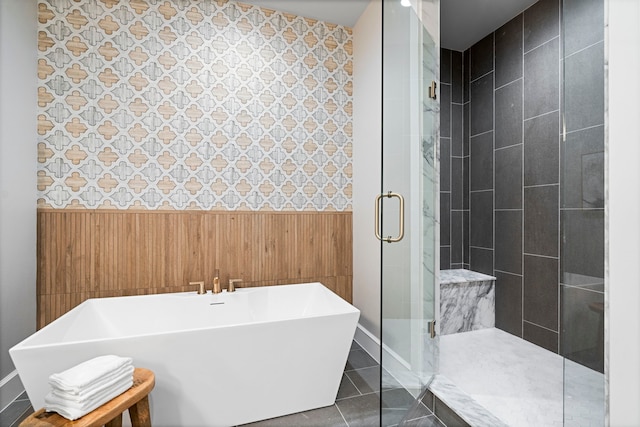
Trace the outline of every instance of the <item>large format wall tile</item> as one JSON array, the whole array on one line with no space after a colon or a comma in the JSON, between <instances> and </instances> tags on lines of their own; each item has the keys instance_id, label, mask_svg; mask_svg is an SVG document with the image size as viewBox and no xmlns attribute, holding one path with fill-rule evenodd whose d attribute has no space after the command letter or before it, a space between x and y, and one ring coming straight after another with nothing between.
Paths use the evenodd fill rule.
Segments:
<instances>
[{"instance_id":1,"label":"large format wall tile","mask_svg":"<svg viewBox=\"0 0 640 427\"><path fill-rule=\"evenodd\" d=\"M442 137L440 140L440 191L450 192L451 190L451 142L450 138L446 138Z\"/></svg>"},{"instance_id":2,"label":"large format wall tile","mask_svg":"<svg viewBox=\"0 0 640 427\"><path fill-rule=\"evenodd\" d=\"M463 211L451 211L451 260L452 264L463 264Z\"/></svg>"},{"instance_id":3,"label":"large format wall tile","mask_svg":"<svg viewBox=\"0 0 640 427\"><path fill-rule=\"evenodd\" d=\"M550 258L544 257L525 255L524 260L524 320L534 323L554 331L558 331L558 260Z\"/></svg>"},{"instance_id":4,"label":"large format wall tile","mask_svg":"<svg viewBox=\"0 0 640 427\"><path fill-rule=\"evenodd\" d=\"M604 124L604 88L603 84L605 71L604 64L604 42L600 42L570 56L564 59L565 75L564 90L566 132L570 132L579 129Z\"/></svg>"},{"instance_id":5,"label":"large format wall tile","mask_svg":"<svg viewBox=\"0 0 640 427\"><path fill-rule=\"evenodd\" d=\"M604 16L605 2L602 0L563 0L562 7L564 31L563 30L564 42L564 51L565 55L570 55L582 49L604 40Z\"/></svg>"},{"instance_id":6,"label":"large format wall tile","mask_svg":"<svg viewBox=\"0 0 640 427\"><path fill-rule=\"evenodd\" d=\"M494 186L493 178L494 168L493 149L494 151L493 140L493 132L488 132L478 136L472 137L470 142L471 150L470 161L471 191L484 190L491 190Z\"/></svg>"},{"instance_id":7,"label":"large format wall tile","mask_svg":"<svg viewBox=\"0 0 640 427\"><path fill-rule=\"evenodd\" d=\"M452 51L451 61L451 75L452 91L452 95L451 99L453 103L463 103L463 63L462 52Z\"/></svg>"},{"instance_id":8,"label":"large format wall tile","mask_svg":"<svg viewBox=\"0 0 640 427\"><path fill-rule=\"evenodd\" d=\"M463 113L463 108L462 104L451 103L451 108L451 142L452 156L456 156L459 157L463 156L463 137L462 133Z\"/></svg>"},{"instance_id":9,"label":"large format wall tile","mask_svg":"<svg viewBox=\"0 0 640 427\"><path fill-rule=\"evenodd\" d=\"M502 148L522 143L523 138L522 123L523 114L522 111L523 106L522 89L522 78L511 83L496 90L495 93L495 148Z\"/></svg>"},{"instance_id":10,"label":"large format wall tile","mask_svg":"<svg viewBox=\"0 0 640 427\"><path fill-rule=\"evenodd\" d=\"M485 248L493 249L493 191L481 191L477 192L471 192L470 199L470 211L471 215L470 234L470 245Z\"/></svg>"},{"instance_id":11,"label":"large format wall tile","mask_svg":"<svg viewBox=\"0 0 640 427\"><path fill-rule=\"evenodd\" d=\"M450 197L450 193L446 192L440 192L440 246L450 246L451 242L451 212Z\"/></svg>"},{"instance_id":12,"label":"large format wall tile","mask_svg":"<svg viewBox=\"0 0 640 427\"><path fill-rule=\"evenodd\" d=\"M496 327L520 337L522 336L522 276L496 271L495 274L496 279L495 286L496 309L495 318Z\"/></svg>"},{"instance_id":13,"label":"large format wall tile","mask_svg":"<svg viewBox=\"0 0 640 427\"><path fill-rule=\"evenodd\" d=\"M496 326L555 352L559 351L558 342L564 333L577 334L577 328L566 332L558 323L560 308L558 263L561 262L562 284L589 287L589 292L603 292L604 256L604 84L604 3L600 0L540 0L463 53L463 144L465 193L469 193L471 210L463 213L463 263L472 269L496 276ZM487 149L489 136L495 137L493 150ZM562 117L566 119L566 127L561 134ZM590 325L590 332L596 338L598 331ZM489 197L495 200L491 208Z\"/></svg>"},{"instance_id":14,"label":"large format wall tile","mask_svg":"<svg viewBox=\"0 0 640 427\"><path fill-rule=\"evenodd\" d=\"M559 137L560 133L559 122L559 112L554 112L524 121L524 186L554 184L559 183Z\"/></svg>"},{"instance_id":15,"label":"large format wall tile","mask_svg":"<svg viewBox=\"0 0 640 427\"><path fill-rule=\"evenodd\" d=\"M495 210L495 217L495 269L511 273L522 274L522 210L506 210L508 211Z\"/></svg>"},{"instance_id":16,"label":"large format wall tile","mask_svg":"<svg viewBox=\"0 0 640 427\"><path fill-rule=\"evenodd\" d=\"M559 109L559 39L556 38L531 51L524 54L524 118L527 119Z\"/></svg>"},{"instance_id":17,"label":"large format wall tile","mask_svg":"<svg viewBox=\"0 0 640 427\"><path fill-rule=\"evenodd\" d=\"M495 150L495 209L522 209L522 172L523 168L522 163L522 159L523 145L519 144L507 148Z\"/></svg>"},{"instance_id":18,"label":"large format wall tile","mask_svg":"<svg viewBox=\"0 0 640 427\"><path fill-rule=\"evenodd\" d=\"M470 261L470 269L474 271L486 274L492 275L494 270L493 268L494 256L494 252L492 249L488 249L470 246L469 253Z\"/></svg>"},{"instance_id":19,"label":"large format wall tile","mask_svg":"<svg viewBox=\"0 0 640 427\"><path fill-rule=\"evenodd\" d=\"M470 136L474 136L488 131L493 130L494 109L493 98L493 72L479 79L474 81L470 85L471 96L470 113Z\"/></svg>"},{"instance_id":20,"label":"large format wall tile","mask_svg":"<svg viewBox=\"0 0 640 427\"><path fill-rule=\"evenodd\" d=\"M594 292L586 288L562 285L561 288L563 305L561 310L562 314L563 333L561 337L561 353L568 358L600 372L604 372L604 292Z\"/></svg>"},{"instance_id":21,"label":"large format wall tile","mask_svg":"<svg viewBox=\"0 0 640 427\"><path fill-rule=\"evenodd\" d=\"M493 70L493 56L494 34L491 33L479 41L470 48L470 80L473 81L483 76Z\"/></svg>"},{"instance_id":22,"label":"large format wall tile","mask_svg":"<svg viewBox=\"0 0 640 427\"><path fill-rule=\"evenodd\" d=\"M546 185L548 186L530 187L525 187L524 192L524 252L528 254L534 254L552 257L558 257L558 234L559 214L558 195L559 185Z\"/></svg>"},{"instance_id":23,"label":"large format wall tile","mask_svg":"<svg viewBox=\"0 0 640 427\"><path fill-rule=\"evenodd\" d=\"M502 86L522 77L522 50L523 46L522 39L523 30L522 13L495 31L495 84L497 88Z\"/></svg>"},{"instance_id":24,"label":"large format wall tile","mask_svg":"<svg viewBox=\"0 0 640 427\"><path fill-rule=\"evenodd\" d=\"M440 137L451 137L451 84L442 84L440 88Z\"/></svg>"},{"instance_id":25,"label":"large format wall tile","mask_svg":"<svg viewBox=\"0 0 640 427\"><path fill-rule=\"evenodd\" d=\"M525 321L523 323L523 338L528 341L555 353L559 353L559 333Z\"/></svg>"},{"instance_id":26,"label":"large format wall tile","mask_svg":"<svg viewBox=\"0 0 640 427\"><path fill-rule=\"evenodd\" d=\"M440 51L440 84L451 84L452 82L451 78L452 72L452 51L448 49L442 48Z\"/></svg>"},{"instance_id":27,"label":"large format wall tile","mask_svg":"<svg viewBox=\"0 0 640 427\"><path fill-rule=\"evenodd\" d=\"M524 12L524 49L525 53L560 35L560 17L559 8L560 0L540 0L533 5Z\"/></svg>"},{"instance_id":28,"label":"large format wall tile","mask_svg":"<svg viewBox=\"0 0 640 427\"><path fill-rule=\"evenodd\" d=\"M592 279L597 278L604 280L604 238L605 234L604 219L604 209L589 210L585 209L562 210L562 234L561 265L562 277L572 276L585 278L585 276ZM574 284L571 280L564 283Z\"/></svg>"},{"instance_id":29,"label":"large format wall tile","mask_svg":"<svg viewBox=\"0 0 640 427\"><path fill-rule=\"evenodd\" d=\"M562 208L604 208L604 125L583 130L568 133L565 140L562 144L562 175L563 181L562 190Z\"/></svg>"},{"instance_id":30,"label":"large format wall tile","mask_svg":"<svg viewBox=\"0 0 640 427\"><path fill-rule=\"evenodd\" d=\"M446 270L451 269L450 257L450 253L451 247L449 246L440 246L440 269L442 270Z\"/></svg>"},{"instance_id":31,"label":"large format wall tile","mask_svg":"<svg viewBox=\"0 0 640 427\"><path fill-rule=\"evenodd\" d=\"M39 2L38 178L39 206L57 208L269 210L351 210L352 66L352 36L349 28L226 0L160 2L139 0L130 2L49 0Z\"/></svg>"},{"instance_id":32,"label":"large format wall tile","mask_svg":"<svg viewBox=\"0 0 640 427\"><path fill-rule=\"evenodd\" d=\"M451 162L452 175L451 180L451 208L458 210L463 209L463 203L464 199L463 194L463 175L462 171L463 165L463 159L459 157L452 157Z\"/></svg>"}]
</instances>

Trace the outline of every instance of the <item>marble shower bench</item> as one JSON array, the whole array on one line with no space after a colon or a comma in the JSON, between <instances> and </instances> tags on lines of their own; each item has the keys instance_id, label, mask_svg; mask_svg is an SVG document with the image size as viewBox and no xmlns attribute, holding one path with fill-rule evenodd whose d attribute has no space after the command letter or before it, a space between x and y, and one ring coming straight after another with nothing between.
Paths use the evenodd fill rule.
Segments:
<instances>
[{"instance_id":1,"label":"marble shower bench","mask_svg":"<svg viewBox=\"0 0 640 427\"><path fill-rule=\"evenodd\" d=\"M473 271L461 269L453 270L440 270L440 334L443 335L495 327L495 277Z\"/></svg>"}]
</instances>

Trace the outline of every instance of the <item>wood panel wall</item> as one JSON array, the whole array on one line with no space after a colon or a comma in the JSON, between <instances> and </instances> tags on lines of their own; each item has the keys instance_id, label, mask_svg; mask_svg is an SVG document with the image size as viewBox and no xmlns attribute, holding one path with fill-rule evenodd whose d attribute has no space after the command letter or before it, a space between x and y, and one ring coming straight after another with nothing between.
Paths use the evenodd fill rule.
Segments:
<instances>
[{"instance_id":1,"label":"wood panel wall","mask_svg":"<svg viewBox=\"0 0 640 427\"><path fill-rule=\"evenodd\" d=\"M243 279L245 286L262 286L320 281L347 301L352 302L352 212L285 212L149 211L56 210L43 209L38 211L38 276L37 285L38 307L38 327L44 326L88 298L148 294L194 290L188 282L204 280L209 290L218 268L223 287L231 277Z\"/></svg>"}]
</instances>

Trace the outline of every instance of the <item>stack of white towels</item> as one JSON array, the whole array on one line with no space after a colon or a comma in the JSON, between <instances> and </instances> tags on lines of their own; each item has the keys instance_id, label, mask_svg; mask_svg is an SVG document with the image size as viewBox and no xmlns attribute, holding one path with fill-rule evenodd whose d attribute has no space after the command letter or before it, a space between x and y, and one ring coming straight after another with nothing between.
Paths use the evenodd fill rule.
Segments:
<instances>
[{"instance_id":1,"label":"stack of white towels","mask_svg":"<svg viewBox=\"0 0 640 427\"><path fill-rule=\"evenodd\" d=\"M62 372L52 374L49 378L51 390L45 398L45 410L56 412L70 420L78 419L129 389L133 384L133 375L134 369L131 357L121 357L113 355L105 355L88 360Z\"/></svg>"}]
</instances>

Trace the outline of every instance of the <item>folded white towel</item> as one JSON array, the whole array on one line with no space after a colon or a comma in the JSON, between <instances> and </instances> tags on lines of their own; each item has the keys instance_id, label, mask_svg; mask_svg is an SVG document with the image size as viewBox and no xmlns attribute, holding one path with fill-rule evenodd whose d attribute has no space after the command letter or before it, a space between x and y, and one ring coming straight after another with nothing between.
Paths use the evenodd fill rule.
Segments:
<instances>
[{"instance_id":1,"label":"folded white towel","mask_svg":"<svg viewBox=\"0 0 640 427\"><path fill-rule=\"evenodd\" d=\"M97 395L104 392L104 391L120 385L128 381L132 381L134 368L131 364L120 368L115 372L104 377L103 379L96 381L89 386L77 392L67 391L54 386L52 388L52 394L62 399L72 402L82 403L91 400Z\"/></svg>"},{"instance_id":2,"label":"folded white towel","mask_svg":"<svg viewBox=\"0 0 640 427\"><path fill-rule=\"evenodd\" d=\"M93 398L80 404L61 399L50 392L45 398L45 410L51 412L55 412L70 420L75 420L85 415L121 394L130 388L133 384L132 378L120 384L106 389L101 393Z\"/></svg>"},{"instance_id":3,"label":"folded white towel","mask_svg":"<svg viewBox=\"0 0 640 427\"><path fill-rule=\"evenodd\" d=\"M49 384L53 387L70 392L78 393L85 389L87 389L100 381L105 377L124 366L132 365L132 359L129 357L121 357L113 355L106 355L94 358L79 364L62 372L52 374L49 378Z\"/></svg>"}]
</instances>

